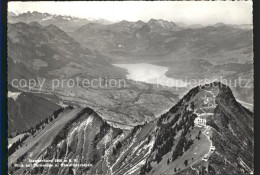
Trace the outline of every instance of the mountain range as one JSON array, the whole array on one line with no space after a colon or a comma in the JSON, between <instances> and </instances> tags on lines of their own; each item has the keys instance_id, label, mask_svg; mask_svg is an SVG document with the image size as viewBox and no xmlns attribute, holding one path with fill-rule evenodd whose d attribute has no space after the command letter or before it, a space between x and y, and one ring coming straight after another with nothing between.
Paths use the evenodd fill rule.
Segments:
<instances>
[{"instance_id":1,"label":"mountain range","mask_svg":"<svg viewBox=\"0 0 260 175\"><path fill-rule=\"evenodd\" d=\"M116 75L115 70L120 71L105 61L104 56L83 46L72 38L67 35L66 33L56 26L51 24L47 26L43 26L36 22L32 22L28 24L20 22L13 24L8 24L8 64L10 61L8 76L9 82L15 78L23 78L21 76L28 78L38 76L47 78L54 77L71 77L80 74L82 75L95 76L96 74L105 76L106 75ZM89 69L85 69L86 66Z\"/></svg>"},{"instance_id":2,"label":"mountain range","mask_svg":"<svg viewBox=\"0 0 260 175\"><path fill-rule=\"evenodd\" d=\"M96 22L104 24L109 24L110 22L106 20L102 19L95 20L91 19L85 19L76 17L59 15L54 15L47 13L41 13L36 11L30 12L29 11L26 13L24 13L17 15L16 14L12 12L8 12L8 22L11 23L15 23L20 22L29 23L35 21L39 22L40 24L45 26L47 25L54 24L56 25L63 30L67 32L72 31L81 26L90 22Z\"/></svg>"},{"instance_id":3,"label":"mountain range","mask_svg":"<svg viewBox=\"0 0 260 175\"><path fill-rule=\"evenodd\" d=\"M249 88L244 88L233 86L229 87L219 82L215 82L190 89L188 88L159 87L155 85L126 79L128 72L112 65L116 63L128 64L139 63L144 63L167 67L166 77L185 80L198 80L206 78L212 81L216 76L233 81L239 78L253 80L253 59L252 31L249 25L235 25L220 23L209 26L199 24L191 25L159 19L152 19L146 22L142 21L131 22L125 20L112 23L104 20L93 20L74 17L35 12L30 12L17 15L10 12L8 16L8 108L9 143L8 162L10 174L143 174L211 175L218 174L251 174L254 168L253 163L253 135L253 112L241 105L253 103L253 81L249 82ZM52 79L76 79L77 77L90 79L101 78L105 80L115 80L124 79L126 83L125 87L115 88L103 86L110 83L103 81L102 87L72 87L67 85L57 88L53 91L50 84ZM28 87L16 89L10 85L14 79L24 79L47 80L41 90L34 89L29 92ZM50 160L51 167L16 167L15 164L31 164L30 160ZM81 167L65 166L70 161L77 164L85 164ZM34 162L38 165L47 164L42 162ZM61 162L51 162L56 159ZM62 161L64 166L59 166Z\"/></svg>"},{"instance_id":4,"label":"mountain range","mask_svg":"<svg viewBox=\"0 0 260 175\"><path fill-rule=\"evenodd\" d=\"M239 77L245 79L252 80L253 75L252 66L252 30L246 30L238 29L226 24L221 23L214 26L203 27L194 29L192 28L181 27L176 23L160 20L152 19L147 22L139 21L135 22L123 21L111 24L104 24L92 21L86 24L82 23L80 27L67 33L57 26L58 22L51 21L50 24L40 25L44 14L38 12L19 14L21 15L9 14L10 18L8 26L8 78L9 84L13 79L46 78L73 78L77 77L90 78L100 77L119 78L126 77L127 73L125 70L112 66L113 63L138 63L143 62L167 67L166 76L178 79L201 79L206 78L212 80L216 77L222 77L233 82ZM163 112L177 98L167 98L169 93L170 97L180 93L168 88L166 93L155 90L151 94L150 85L134 85L134 82L128 81L130 88L115 92L110 90L105 94L100 91L90 90L92 95L86 95L83 100L81 95L74 97L69 97L68 94L84 94L87 89L71 89L67 88L62 93L60 97L74 103L81 101L80 105L87 105L106 113L103 107L113 104L117 106L109 112L126 115L123 109L127 106L130 108L128 112L137 111L132 109L136 104L145 106L144 111L140 114L151 114L151 110L157 110L152 99L159 96L162 106L166 106ZM232 87L235 97L246 104L253 102L253 81L249 81L249 88ZM123 106L117 103L118 93L125 97L130 98L128 94L133 93L131 100L135 104L134 106L127 103ZM29 16L30 20L28 22L21 16ZM154 106L147 111L146 104ZM139 112L133 114L133 118L140 116ZM145 98L146 103L140 103L138 99L142 101ZM48 91L49 85L43 90ZM35 20L32 16L39 16ZM65 23L75 25L68 21ZM106 100L100 101L105 96ZM141 92L145 89L146 93Z\"/></svg>"},{"instance_id":5,"label":"mountain range","mask_svg":"<svg viewBox=\"0 0 260 175\"><path fill-rule=\"evenodd\" d=\"M236 101L230 88L218 82L214 82L203 86L199 86L192 89L174 106L168 111L153 121L135 127L129 131L125 131L111 126L106 122L91 108L69 108L65 110L56 118L40 129L33 134L29 133L29 137L25 140L20 149L9 157L10 171L14 174L28 173L33 174L116 174L157 174L161 173L172 174L209 174L251 174L253 170L253 114ZM14 162L20 163L31 160L61 160L56 167L57 162L51 162L49 167L37 167L33 168L13 167ZM80 167L76 167L71 165L65 166L70 159L75 164L83 164L86 166ZM195 122L198 119L206 119L205 124ZM38 162L37 164L43 165L48 163ZM63 162L63 166L59 165Z\"/></svg>"},{"instance_id":6,"label":"mountain range","mask_svg":"<svg viewBox=\"0 0 260 175\"><path fill-rule=\"evenodd\" d=\"M208 79L212 81L217 77L221 77L231 82L235 82L238 77L249 80L250 88L242 88L238 87L232 88L237 98L248 103L253 103L252 89L253 81L253 65L252 61L253 55L253 34L251 29L245 29L239 28L234 25L219 23L212 26L203 26L199 28L192 28L180 27L175 23L162 20L151 19L146 23L141 21L133 22L122 21L118 23L106 25L95 23L89 23L80 27L73 32L68 33L71 37L80 42L84 46L108 56L104 59L111 63L119 63L123 64L136 63L147 63L162 66L169 68L166 74L170 78L191 80L196 79Z\"/></svg>"},{"instance_id":7,"label":"mountain range","mask_svg":"<svg viewBox=\"0 0 260 175\"><path fill-rule=\"evenodd\" d=\"M102 53L113 55L115 61L123 55L126 55L124 59L134 59L137 57L144 57L143 59L149 57L153 62L156 56L160 56L164 60L169 59L173 56L178 57L172 59L177 60L181 56L187 59L192 59L218 52L223 51L237 50L242 48L246 48L252 46L252 41L250 35L252 35L252 31L239 29L224 24L220 25L208 26L197 29L185 28L179 27L177 24L163 20L158 20L152 19L145 23L140 21L134 22L122 21L118 23L107 25L96 23L89 23L80 27L73 32L68 34L87 47L98 50Z\"/></svg>"},{"instance_id":8,"label":"mountain range","mask_svg":"<svg viewBox=\"0 0 260 175\"><path fill-rule=\"evenodd\" d=\"M40 24L45 25L54 24L56 25L63 30L67 32L70 32L74 30L79 27L88 23L95 23L106 24L119 23L117 22L113 22L103 19L98 19L82 18L70 16L60 15L51 14L47 13L41 13L36 11L24 13L17 14L9 10L8 15L8 22L11 23L23 22L28 23L35 21L38 21ZM191 24L189 25L182 22L175 22L175 24L172 22L168 22L167 20L168 25L178 25L179 27L186 28L201 28L207 26L212 26L223 25L221 24L228 25L223 23L218 23L211 25ZM232 24L233 27L243 29L252 29L253 25L251 24L242 24L238 25ZM164 20L157 20L162 22L160 23L166 25ZM141 22L145 23L142 21L138 21L136 22Z\"/></svg>"},{"instance_id":9,"label":"mountain range","mask_svg":"<svg viewBox=\"0 0 260 175\"><path fill-rule=\"evenodd\" d=\"M158 114L171 106L178 98L176 90L169 88L158 89L153 85L138 83L125 79L126 71L120 68L115 67L108 62L107 56L87 48L69 36L63 31L54 25L43 26L36 22L32 22L28 24L21 22L13 24L9 24L8 29L8 81L11 86L13 80L19 80L24 79L28 81L30 79L37 80L37 85L34 90L29 92L42 96L47 95L51 105L60 101L68 105L79 106L90 106L98 112L105 116L109 113L110 117L106 120L112 121L117 123L116 125L122 124L128 127L131 127L145 120L152 119ZM53 90L52 87L52 79L71 79L75 80L78 78L90 80L95 79L102 79L102 87L97 88L93 87L85 88L81 86L72 88L67 86L67 82ZM118 81L122 79L125 81L125 87L115 87L105 86L111 79ZM44 82L43 86L39 95L39 85L38 81ZM21 89L21 91L28 91L28 85ZM160 104L156 104L155 101L160 101Z\"/></svg>"}]
</instances>

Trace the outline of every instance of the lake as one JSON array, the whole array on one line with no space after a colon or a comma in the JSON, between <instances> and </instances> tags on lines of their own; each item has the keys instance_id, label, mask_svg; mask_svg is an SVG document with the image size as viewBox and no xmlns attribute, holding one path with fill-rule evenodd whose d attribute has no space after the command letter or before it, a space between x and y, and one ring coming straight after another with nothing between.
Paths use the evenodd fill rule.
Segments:
<instances>
[{"instance_id":1,"label":"lake","mask_svg":"<svg viewBox=\"0 0 260 175\"><path fill-rule=\"evenodd\" d=\"M186 83L179 79L170 78L165 75L169 68L146 63L139 63L137 64L113 64L114 66L122 68L127 70L128 71L127 78L135 81L138 81L147 83L160 85L172 87L186 87Z\"/></svg>"}]
</instances>

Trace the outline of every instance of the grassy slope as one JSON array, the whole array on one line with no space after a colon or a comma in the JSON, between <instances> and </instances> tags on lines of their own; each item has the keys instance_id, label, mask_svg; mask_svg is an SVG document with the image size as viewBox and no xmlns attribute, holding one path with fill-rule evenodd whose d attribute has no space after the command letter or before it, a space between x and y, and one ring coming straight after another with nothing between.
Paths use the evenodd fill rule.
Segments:
<instances>
[{"instance_id":1,"label":"grassy slope","mask_svg":"<svg viewBox=\"0 0 260 175\"><path fill-rule=\"evenodd\" d=\"M69 110L62 114L52 122L46 126L46 127L33 137L28 138L20 149L10 156L8 162L9 164L14 161L22 155L30 151L31 153L28 157L28 158L33 159L37 159L37 158L42 152L44 150L50 145L54 138L59 132L61 130L62 130L66 123L73 119L82 109L80 108L76 108L78 109Z\"/></svg>"},{"instance_id":2,"label":"grassy slope","mask_svg":"<svg viewBox=\"0 0 260 175\"><path fill-rule=\"evenodd\" d=\"M11 133L17 131L18 133L28 129L34 126L44 119L50 115L56 110L60 108L60 106L56 104L51 101L32 93L22 92L15 101L13 98L8 98L8 132Z\"/></svg>"}]
</instances>

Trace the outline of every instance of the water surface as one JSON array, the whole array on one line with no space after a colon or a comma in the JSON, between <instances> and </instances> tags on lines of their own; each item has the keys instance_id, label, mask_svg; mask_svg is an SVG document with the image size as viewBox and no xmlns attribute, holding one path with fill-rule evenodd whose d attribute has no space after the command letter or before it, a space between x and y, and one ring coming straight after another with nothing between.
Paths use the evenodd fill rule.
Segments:
<instances>
[{"instance_id":1,"label":"water surface","mask_svg":"<svg viewBox=\"0 0 260 175\"><path fill-rule=\"evenodd\" d=\"M132 80L137 81L153 84L168 86L173 87L173 86L178 87L185 87L186 85L186 83L179 79L170 78L165 75L165 74L168 70L168 68L167 67L159 66L151 64L145 63L139 63L137 64L113 64L114 66L122 68L127 70L128 71L127 78Z\"/></svg>"}]
</instances>

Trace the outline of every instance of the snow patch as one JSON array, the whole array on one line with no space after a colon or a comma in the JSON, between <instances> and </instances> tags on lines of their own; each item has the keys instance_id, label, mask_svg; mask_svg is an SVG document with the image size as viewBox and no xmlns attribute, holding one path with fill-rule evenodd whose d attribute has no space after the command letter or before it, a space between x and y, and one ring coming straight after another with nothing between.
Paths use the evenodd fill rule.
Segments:
<instances>
[{"instance_id":1,"label":"snow patch","mask_svg":"<svg viewBox=\"0 0 260 175\"><path fill-rule=\"evenodd\" d=\"M135 174L136 171L142 167L140 166L143 166L146 162L146 160L144 159L141 161L133 167L126 172L125 174L130 175L131 174Z\"/></svg>"},{"instance_id":2,"label":"snow patch","mask_svg":"<svg viewBox=\"0 0 260 175\"><path fill-rule=\"evenodd\" d=\"M150 141L149 144L145 145L142 150L141 148L139 151L144 150L148 148L149 148L148 152L145 154L143 160L142 160L130 169L124 174L126 174L130 175L131 174L136 174L136 171L140 169L146 162L146 159L149 155L153 147L155 141L154 139Z\"/></svg>"},{"instance_id":3,"label":"snow patch","mask_svg":"<svg viewBox=\"0 0 260 175\"><path fill-rule=\"evenodd\" d=\"M146 140L147 142L147 139L146 139L142 141L133 149L132 153L134 154L140 147Z\"/></svg>"},{"instance_id":4,"label":"snow patch","mask_svg":"<svg viewBox=\"0 0 260 175\"><path fill-rule=\"evenodd\" d=\"M67 16L63 17L63 19L67 20L71 20L73 18L69 17L65 17Z\"/></svg>"},{"instance_id":5,"label":"snow patch","mask_svg":"<svg viewBox=\"0 0 260 175\"><path fill-rule=\"evenodd\" d=\"M13 98L15 101L21 93L22 92L14 92L8 91L8 96L9 98Z\"/></svg>"},{"instance_id":6,"label":"snow patch","mask_svg":"<svg viewBox=\"0 0 260 175\"><path fill-rule=\"evenodd\" d=\"M243 161L240 157L238 158L240 161L240 165L242 165L246 170L250 172L250 174L253 174L255 172Z\"/></svg>"},{"instance_id":7,"label":"snow patch","mask_svg":"<svg viewBox=\"0 0 260 175\"><path fill-rule=\"evenodd\" d=\"M41 19L44 21L52 19L52 16L50 16L48 17Z\"/></svg>"},{"instance_id":8,"label":"snow patch","mask_svg":"<svg viewBox=\"0 0 260 175\"><path fill-rule=\"evenodd\" d=\"M93 118L94 117L90 116L86 119L88 120L86 120L80 124L80 125L76 127L69 133L68 138L69 142L71 139L71 138L76 131L78 131L82 130L83 126L84 127L86 128L93 120Z\"/></svg>"},{"instance_id":9,"label":"snow patch","mask_svg":"<svg viewBox=\"0 0 260 175\"><path fill-rule=\"evenodd\" d=\"M103 144L106 144L104 145L108 144L112 137L112 129L110 129L109 133L106 135L105 136L102 140Z\"/></svg>"},{"instance_id":10,"label":"snow patch","mask_svg":"<svg viewBox=\"0 0 260 175\"><path fill-rule=\"evenodd\" d=\"M63 140L57 145L60 149L61 147L64 142L64 140Z\"/></svg>"},{"instance_id":11,"label":"snow patch","mask_svg":"<svg viewBox=\"0 0 260 175\"><path fill-rule=\"evenodd\" d=\"M63 107L67 107L68 105L65 104L61 101L58 102L60 103L56 103L59 105Z\"/></svg>"}]
</instances>

